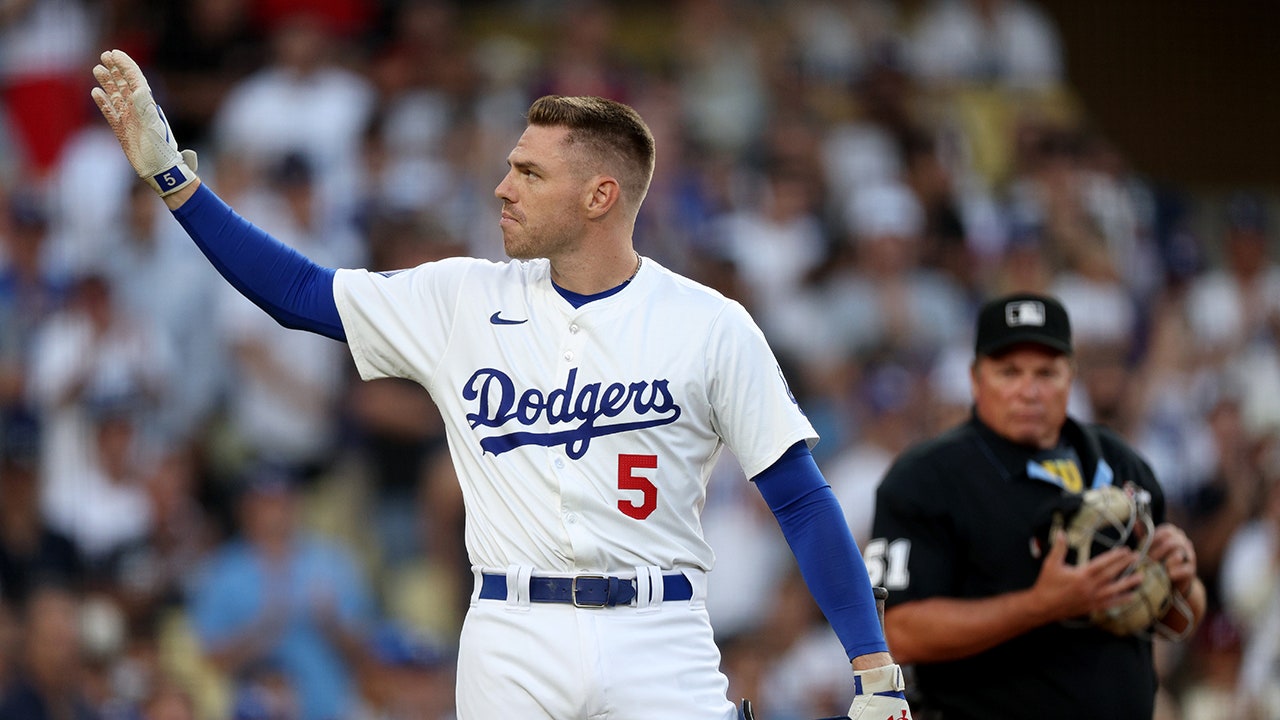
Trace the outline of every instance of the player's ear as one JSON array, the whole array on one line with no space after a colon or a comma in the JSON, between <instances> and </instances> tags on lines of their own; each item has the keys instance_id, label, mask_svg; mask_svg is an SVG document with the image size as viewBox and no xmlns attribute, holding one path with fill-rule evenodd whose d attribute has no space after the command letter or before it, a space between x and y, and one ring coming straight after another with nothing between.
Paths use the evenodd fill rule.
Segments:
<instances>
[{"instance_id":1,"label":"player's ear","mask_svg":"<svg viewBox=\"0 0 1280 720\"><path fill-rule=\"evenodd\" d=\"M595 219L603 216L615 205L619 202L621 189L617 180L610 176L595 176L588 186L588 195L586 199L586 212L588 218Z\"/></svg>"}]
</instances>

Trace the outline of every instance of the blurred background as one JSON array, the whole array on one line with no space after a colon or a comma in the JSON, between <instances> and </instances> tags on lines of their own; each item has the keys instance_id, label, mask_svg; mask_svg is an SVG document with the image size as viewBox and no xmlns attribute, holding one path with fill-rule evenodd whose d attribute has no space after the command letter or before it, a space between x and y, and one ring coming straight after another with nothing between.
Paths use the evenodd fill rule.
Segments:
<instances>
[{"instance_id":1,"label":"blurred background","mask_svg":"<svg viewBox=\"0 0 1280 720\"><path fill-rule=\"evenodd\" d=\"M824 438L814 453L861 544L867 540L878 478L898 450L967 416L972 317L983 299L1017 288L1055 293L1074 321L1081 375L1071 412L1118 429L1147 456L1165 487L1170 514L1194 539L1211 611L1196 635L1179 644L1157 640L1161 720L1280 717L1280 352L1280 267L1276 259L1280 107L1272 93L1280 63L1271 35L1280 17L1276 3L1067 0L684 0L621 2L383 0L0 0L0 718L359 720L451 717L454 645L472 581L461 540L462 509L437 413L420 387L392 380L359 383L343 345L280 327L225 285L129 166L88 96L99 52L121 47L141 63L181 145L199 151L201 177L244 216L324 265L392 270L458 254L502 259L494 191L531 100L546 93L606 95L637 107L658 139L658 169L635 236L641 253L745 303L769 338L800 401ZM718 555L709 602L733 697L750 697L767 720L803 720L845 712L851 690L843 651L805 591L773 518L730 456L713 475L704 528Z\"/></svg>"}]
</instances>

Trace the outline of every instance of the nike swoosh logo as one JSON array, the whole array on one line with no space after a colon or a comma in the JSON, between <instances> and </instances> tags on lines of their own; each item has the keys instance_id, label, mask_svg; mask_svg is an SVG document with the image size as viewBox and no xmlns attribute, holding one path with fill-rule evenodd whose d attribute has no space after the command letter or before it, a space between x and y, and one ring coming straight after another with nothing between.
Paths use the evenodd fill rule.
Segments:
<instances>
[{"instance_id":1,"label":"nike swoosh logo","mask_svg":"<svg viewBox=\"0 0 1280 720\"><path fill-rule=\"evenodd\" d=\"M493 314L489 319L490 323L496 325L515 325L527 322L527 319L515 320L500 317L500 311Z\"/></svg>"}]
</instances>

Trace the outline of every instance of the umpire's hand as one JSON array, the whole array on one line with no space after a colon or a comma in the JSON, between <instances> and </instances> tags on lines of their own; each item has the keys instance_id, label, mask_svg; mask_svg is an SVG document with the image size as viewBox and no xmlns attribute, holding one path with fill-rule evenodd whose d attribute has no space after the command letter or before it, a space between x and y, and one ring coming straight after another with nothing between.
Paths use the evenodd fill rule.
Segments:
<instances>
[{"instance_id":1,"label":"umpire's hand","mask_svg":"<svg viewBox=\"0 0 1280 720\"><path fill-rule=\"evenodd\" d=\"M1068 541L1065 532L1055 531L1049 551L1046 555L1036 581L1030 591L1037 599L1032 605L1042 609L1044 623L1086 616L1093 612L1102 611L1127 601L1142 580L1140 573L1123 574L1137 559L1135 552L1126 546L1114 547L1091 558L1084 565L1074 565L1067 562Z\"/></svg>"}]
</instances>

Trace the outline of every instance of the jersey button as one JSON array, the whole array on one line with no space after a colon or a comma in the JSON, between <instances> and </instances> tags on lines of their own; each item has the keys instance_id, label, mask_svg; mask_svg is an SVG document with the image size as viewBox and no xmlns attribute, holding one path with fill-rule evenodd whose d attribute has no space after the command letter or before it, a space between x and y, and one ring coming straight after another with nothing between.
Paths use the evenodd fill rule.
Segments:
<instances>
[{"instance_id":1,"label":"jersey button","mask_svg":"<svg viewBox=\"0 0 1280 720\"><path fill-rule=\"evenodd\" d=\"M578 518L575 513L570 512L565 514L564 519L567 524L576 524Z\"/></svg>"},{"instance_id":2,"label":"jersey button","mask_svg":"<svg viewBox=\"0 0 1280 720\"><path fill-rule=\"evenodd\" d=\"M568 352L565 352L563 357L567 361L572 361L574 355L572 351L567 351Z\"/></svg>"},{"instance_id":3,"label":"jersey button","mask_svg":"<svg viewBox=\"0 0 1280 720\"><path fill-rule=\"evenodd\" d=\"M580 328L577 324L571 324L569 327L569 331L572 335L578 333Z\"/></svg>"},{"instance_id":4,"label":"jersey button","mask_svg":"<svg viewBox=\"0 0 1280 720\"><path fill-rule=\"evenodd\" d=\"M554 462L555 467L558 468L563 468L564 466L564 461L561 459L557 458Z\"/></svg>"}]
</instances>

